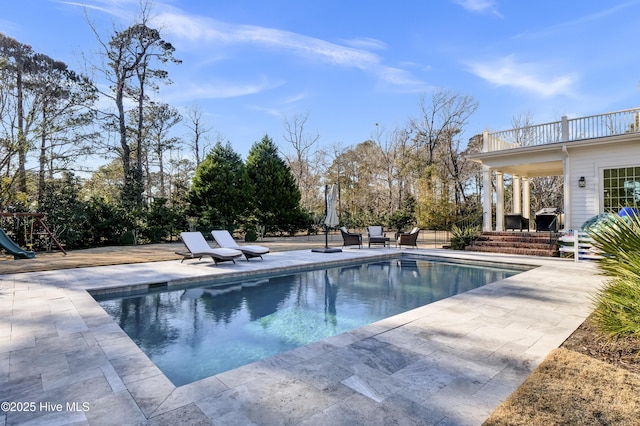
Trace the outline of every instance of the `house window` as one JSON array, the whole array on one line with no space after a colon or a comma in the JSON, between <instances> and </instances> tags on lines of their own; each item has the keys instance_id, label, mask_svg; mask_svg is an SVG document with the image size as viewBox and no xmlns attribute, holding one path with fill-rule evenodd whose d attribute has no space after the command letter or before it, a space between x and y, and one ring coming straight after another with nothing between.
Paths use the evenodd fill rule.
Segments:
<instances>
[{"instance_id":1,"label":"house window","mask_svg":"<svg viewBox=\"0 0 640 426\"><path fill-rule=\"evenodd\" d=\"M604 206L604 212L612 213L616 213L624 207L640 205L640 167L624 167L626 168L606 169L603 172Z\"/></svg>"}]
</instances>

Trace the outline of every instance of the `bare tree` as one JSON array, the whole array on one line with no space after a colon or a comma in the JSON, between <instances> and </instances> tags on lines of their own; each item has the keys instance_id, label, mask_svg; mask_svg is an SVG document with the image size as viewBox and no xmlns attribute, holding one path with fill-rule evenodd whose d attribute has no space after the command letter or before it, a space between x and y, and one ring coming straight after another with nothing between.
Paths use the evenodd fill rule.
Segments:
<instances>
[{"instance_id":1,"label":"bare tree","mask_svg":"<svg viewBox=\"0 0 640 426\"><path fill-rule=\"evenodd\" d=\"M196 168L192 161L185 157L179 149L168 152L169 154L167 173L169 178L168 187L169 202L173 205L186 203L187 198L194 172Z\"/></svg>"},{"instance_id":2,"label":"bare tree","mask_svg":"<svg viewBox=\"0 0 640 426\"><path fill-rule=\"evenodd\" d=\"M340 202L341 220L348 226L365 226L381 221L388 211L386 179L384 168L380 168L383 160L380 148L373 140L367 140L353 147L342 150L335 148L333 161L326 173L327 178L333 182L339 182L341 189Z\"/></svg>"},{"instance_id":3,"label":"bare tree","mask_svg":"<svg viewBox=\"0 0 640 426\"><path fill-rule=\"evenodd\" d=\"M478 139L471 139L464 150L458 132L453 132L439 147L442 154L440 163L443 168L444 176L453 189L453 201L455 209L455 213L458 217L463 214L463 209L474 192L469 190L470 185L475 185L480 171L480 166L476 163L468 159L465 154L478 151L481 147L478 142Z\"/></svg>"},{"instance_id":4,"label":"bare tree","mask_svg":"<svg viewBox=\"0 0 640 426\"><path fill-rule=\"evenodd\" d=\"M452 132L463 129L469 118L478 109L478 103L473 97L457 94L448 90L440 90L433 93L428 100L425 95L421 97L419 104L421 116L410 120L412 126L415 132L415 142L426 154L425 160L427 165L433 164L436 159L435 155L438 145L443 141L447 141Z\"/></svg>"},{"instance_id":5,"label":"bare tree","mask_svg":"<svg viewBox=\"0 0 640 426\"><path fill-rule=\"evenodd\" d=\"M374 139L380 150L381 160L379 166L384 172L384 177L387 193L388 191L387 200L388 204L387 213L393 213L393 211L400 208L406 195L411 162L415 148L415 146L412 142L412 131L410 127L406 128L396 128L392 131L388 133L376 122L376 128Z\"/></svg>"},{"instance_id":6,"label":"bare tree","mask_svg":"<svg viewBox=\"0 0 640 426\"><path fill-rule=\"evenodd\" d=\"M190 146L194 154L196 161L196 167L200 164L205 155L210 145L208 143L206 135L211 131L211 127L207 125L203 118L203 113L201 108L199 105L195 105L188 109L187 114L188 122L185 124L188 129L192 131L192 136L193 138Z\"/></svg>"},{"instance_id":7,"label":"bare tree","mask_svg":"<svg viewBox=\"0 0 640 426\"><path fill-rule=\"evenodd\" d=\"M320 137L317 131L311 133L306 130L306 126L309 118L309 112L302 114L297 114L289 118L284 119L285 134L283 136L286 141L293 147L294 151L293 155L285 155L301 192L303 206L310 211L314 199L315 201L314 191L318 184L318 176L313 173L310 161L314 154L313 147L318 141Z\"/></svg>"},{"instance_id":8,"label":"bare tree","mask_svg":"<svg viewBox=\"0 0 640 426\"><path fill-rule=\"evenodd\" d=\"M419 215L424 223L436 226L447 226L459 211L460 202L464 199L464 188L461 180L462 176L460 154L460 142L456 136L462 133L471 115L476 111L478 104L474 97L462 95L446 90L440 90L433 93L430 99L422 97L419 104L421 115L419 119L410 119L415 136L415 157L412 167L418 178L418 192L417 197Z\"/></svg>"},{"instance_id":9,"label":"bare tree","mask_svg":"<svg viewBox=\"0 0 640 426\"><path fill-rule=\"evenodd\" d=\"M182 120L182 117L175 108L163 103L151 103L145 107L145 117L147 125L147 134L149 145L149 150L157 162L158 167L159 187L160 196L166 199L167 193L165 183L165 167L164 157L165 153L175 148L178 144L179 140L177 137L168 135L171 129Z\"/></svg>"}]
</instances>

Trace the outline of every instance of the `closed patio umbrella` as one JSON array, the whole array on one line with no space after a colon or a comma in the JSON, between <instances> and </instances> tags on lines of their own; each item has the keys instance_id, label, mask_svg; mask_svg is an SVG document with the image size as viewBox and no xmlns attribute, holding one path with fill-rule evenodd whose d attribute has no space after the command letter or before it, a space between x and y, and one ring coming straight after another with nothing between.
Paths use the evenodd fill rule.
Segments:
<instances>
[{"instance_id":1,"label":"closed patio umbrella","mask_svg":"<svg viewBox=\"0 0 640 426\"><path fill-rule=\"evenodd\" d=\"M337 226L339 222L336 209L337 197L337 184L332 185L327 197L327 214L324 222L326 227L331 228Z\"/></svg>"},{"instance_id":2,"label":"closed patio umbrella","mask_svg":"<svg viewBox=\"0 0 640 426\"><path fill-rule=\"evenodd\" d=\"M328 248L328 236L329 228L337 226L339 222L336 209L337 197L337 185L334 183L328 191L328 185L325 185L325 209L326 215L324 223L325 225L325 249L312 249L312 251L317 252L330 253L341 252L342 250L338 248Z\"/></svg>"}]
</instances>

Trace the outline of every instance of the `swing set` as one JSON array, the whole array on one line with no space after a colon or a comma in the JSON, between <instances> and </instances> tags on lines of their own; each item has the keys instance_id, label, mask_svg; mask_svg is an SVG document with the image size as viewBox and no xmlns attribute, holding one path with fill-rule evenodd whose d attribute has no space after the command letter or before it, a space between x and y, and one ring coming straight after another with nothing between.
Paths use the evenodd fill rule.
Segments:
<instances>
[{"instance_id":1,"label":"swing set","mask_svg":"<svg viewBox=\"0 0 640 426\"><path fill-rule=\"evenodd\" d=\"M44 229L45 233L63 254L66 255L67 253L44 222L43 219L45 215L41 213L18 212L14 213L4 212L0 212L0 217L22 218L24 234L24 241L29 250L33 250L34 242L34 230L38 225ZM29 218L31 219L30 226L26 226Z\"/></svg>"}]
</instances>

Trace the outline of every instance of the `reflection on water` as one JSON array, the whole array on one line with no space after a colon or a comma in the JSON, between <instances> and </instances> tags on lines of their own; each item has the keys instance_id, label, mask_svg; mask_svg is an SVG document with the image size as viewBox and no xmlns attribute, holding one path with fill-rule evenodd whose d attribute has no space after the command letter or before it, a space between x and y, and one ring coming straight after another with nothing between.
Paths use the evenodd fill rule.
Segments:
<instances>
[{"instance_id":1,"label":"reflection on water","mask_svg":"<svg viewBox=\"0 0 640 426\"><path fill-rule=\"evenodd\" d=\"M100 301L101 305L168 377L178 386L197 380L365 325L390 316L514 275L520 271L430 261L412 258L402 258L357 265L284 275L223 285L197 287Z\"/></svg>"}]
</instances>

